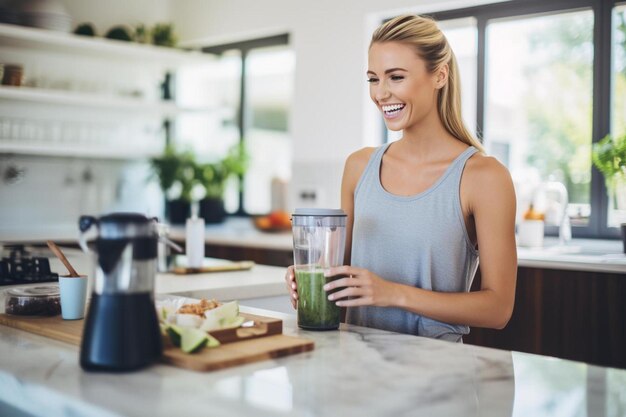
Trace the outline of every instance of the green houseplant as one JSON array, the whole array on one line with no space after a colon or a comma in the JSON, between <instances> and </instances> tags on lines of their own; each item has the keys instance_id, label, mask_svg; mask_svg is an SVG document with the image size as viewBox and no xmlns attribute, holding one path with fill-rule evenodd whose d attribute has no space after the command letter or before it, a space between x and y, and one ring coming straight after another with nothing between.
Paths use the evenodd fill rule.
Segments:
<instances>
[{"instance_id":1,"label":"green houseplant","mask_svg":"<svg viewBox=\"0 0 626 417\"><path fill-rule=\"evenodd\" d=\"M592 160L597 169L603 174L608 192L613 202L613 208L622 209L626 209L624 201L626 198L626 134L616 137L608 135L598 142L593 145L592 154ZM623 244L623 250L626 254L626 223L622 223L620 226Z\"/></svg>"},{"instance_id":2,"label":"green houseplant","mask_svg":"<svg viewBox=\"0 0 626 417\"><path fill-rule=\"evenodd\" d=\"M596 167L604 176L608 193L613 199L616 204L621 193L626 191L626 134L621 136L615 137L608 135L598 142L593 145L592 156L593 163Z\"/></svg>"},{"instance_id":3,"label":"green houseplant","mask_svg":"<svg viewBox=\"0 0 626 417\"><path fill-rule=\"evenodd\" d=\"M164 193L166 200L166 216L172 224L179 224L184 223L189 216L192 198L192 190L197 182L196 175L196 164L194 154L190 151L179 151L172 145L168 145L161 156L155 157L150 160L153 173L158 179L161 188Z\"/></svg>"},{"instance_id":4,"label":"green houseplant","mask_svg":"<svg viewBox=\"0 0 626 417\"><path fill-rule=\"evenodd\" d=\"M166 197L166 216L172 224L181 224L190 216L192 203L200 195L205 195L199 202L199 215L204 218L206 223L221 223L225 218L223 195L227 180L234 176L243 175L248 167L249 157L243 145L239 144L232 147L224 158L205 163L198 163L193 152L177 150L173 145L168 145L162 155L151 159L150 162L154 176L158 178L160 186Z\"/></svg>"},{"instance_id":5,"label":"green houseplant","mask_svg":"<svg viewBox=\"0 0 626 417\"><path fill-rule=\"evenodd\" d=\"M159 46L174 47L176 46L178 39L175 33L173 24L169 23L157 23L151 30L152 43Z\"/></svg>"},{"instance_id":6,"label":"green houseplant","mask_svg":"<svg viewBox=\"0 0 626 417\"><path fill-rule=\"evenodd\" d=\"M218 223L224 220L225 216L224 203L223 197L227 181L234 176L242 176L246 171L249 164L249 157L243 144L237 144L230 148L226 156L222 159L206 163L196 165L196 181L204 188L205 196L199 203L199 215L204 218L206 223Z\"/></svg>"}]
</instances>

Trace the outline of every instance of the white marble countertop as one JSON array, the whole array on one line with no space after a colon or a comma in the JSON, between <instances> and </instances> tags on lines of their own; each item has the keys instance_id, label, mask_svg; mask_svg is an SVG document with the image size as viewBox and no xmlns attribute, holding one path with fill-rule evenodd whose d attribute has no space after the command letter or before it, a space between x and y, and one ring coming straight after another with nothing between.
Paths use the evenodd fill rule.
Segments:
<instances>
[{"instance_id":1,"label":"white marble countertop","mask_svg":"<svg viewBox=\"0 0 626 417\"><path fill-rule=\"evenodd\" d=\"M78 364L79 348L0 325L0 415L5 416L173 416L178 415L261 416L430 416L574 416L614 417L626 415L626 371L539 356L451 343L353 326L342 325L340 331L316 332L298 330L293 317L247 308L249 312L282 318L285 322L285 333L313 339L316 345L313 351L209 373L199 373L164 365L155 365L142 371L125 374L91 373L82 371Z\"/></svg>"},{"instance_id":2,"label":"white marble countertop","mask_svg":"<svg viewBox=\"0 0 626 417\"><path fill-rule=\"evenodd\" d=\"M518 247L518 266L527 267L583 271L617 273L626 275L626 255L623 251L622 240L574 239L566 245L559 245L557 238L546 237L544 241L544 247L536 248L530 248Z\"/></svg>"},{"instance_id":3,"label":"white marble countertop","mask_svg":"<svg viewBox=\"0 0 626 417\"><path fill-rule=\"evenodd\" d=\"M187 275L179 275L161 273L157 275L155 290L157 294L178 294L186 296L197 296L201 293L203 298L214 298L222 300L257 298L287 294L284 278L286 268L263 265L255 265L252 269L241 271L217 272Z\"/></svg>"},{"instance_id":4,"label":"white marble countertop","mask_svg":"<svg viewBox=\"0 0 626 417\"><path fill-rule=\"evenodd\" d=\"M284 278L285 268L256 264L249 270L182 275L178 275L171 273L158 273L155 282L155 294L178 294L183 296L213 298L223 300L260 298L281 295L287 295ZM77 249L63 248L64 253L70 262L79 273L88 275L89 281L88 293L91 294L94 274L94 254L86 254ZM45 256L49 258L51 270L63 275L67 273L65 266L46 248L31 249L33 256ZM1 285L0 292L5 289L10 287ZM0 306L1 313L3 306Z\"/></svg>"}]
</instances>

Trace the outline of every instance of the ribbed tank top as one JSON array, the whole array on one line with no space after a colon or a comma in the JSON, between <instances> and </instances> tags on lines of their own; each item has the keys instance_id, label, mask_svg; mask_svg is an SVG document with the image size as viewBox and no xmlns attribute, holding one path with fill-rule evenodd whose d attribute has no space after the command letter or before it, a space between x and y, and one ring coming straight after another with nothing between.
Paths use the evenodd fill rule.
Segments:
<instances>
[{"instance_id":1,"label":"ribbed tank top","mask_svg":"<svg viewBox=\"0 0 626 417\"><path fill-rule=\"evenodd\" d=\"M383 188L380 179L382 157L390 144L375 149L354 191L354 220L352 236L351 265L367 269L387 280L419 288L441 292L468 292L478 266L478 252L473 246L467 233L460 202L460 182L466 161L478 150L470 146L451 163L440 178L427 190L413 196L400 196L390 193ZM458 342L462 342L462 335L469 333L469 327L465 325L443 323L399 308L365 306L348 308L346 321L352 324Z\"/></svg>"}]
</instances>

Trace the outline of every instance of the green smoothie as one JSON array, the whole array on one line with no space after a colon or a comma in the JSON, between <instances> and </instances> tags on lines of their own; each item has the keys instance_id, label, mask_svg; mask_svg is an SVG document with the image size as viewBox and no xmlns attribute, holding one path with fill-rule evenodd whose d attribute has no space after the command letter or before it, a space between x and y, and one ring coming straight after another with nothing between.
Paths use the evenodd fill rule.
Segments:
<instances>
[{"instance_id":1,"label":"green smoothie","mask_svg":"<svg viewBox=\"0 0 626 417\"><path fill-rule=\"evenodd\" d=\"M298 326L304 329L319 330L330 330L339 328L340 318L340 307L336 306L335 302L328 300L328 294L322 287L334 278L324 276L324 271L296 271L296 278L298 294Z\"/></svg>"}]
</instances>

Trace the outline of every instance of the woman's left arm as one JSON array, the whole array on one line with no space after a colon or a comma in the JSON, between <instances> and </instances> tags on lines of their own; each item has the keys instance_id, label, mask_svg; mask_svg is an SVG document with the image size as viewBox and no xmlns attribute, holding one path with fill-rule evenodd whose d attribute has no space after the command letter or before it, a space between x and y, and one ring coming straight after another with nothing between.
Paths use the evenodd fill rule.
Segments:
<instances>
[{"instance_id":1,"label":"woman's left arm","mask_svg":"<svg viewBox=\"0 0 626 417\"><path fill-rule=\"evenodd\" d=\"M425 290L388 281L365 269L346 266L330 269L330 275L348 275L349 277L335 280L325 286L326 290L345 287L328 296L330 300L337 300L339 306L371 305L397 307L443 322L501 329L507 324L512 314L515 295L517 264L515 237L515 194L510 175L504 166L492 158L479 156L469 160L463 176L462 197L468 211L474 219L480 258L481 290L467 293L450 293Z\"/></svg>"}]
</instances>

